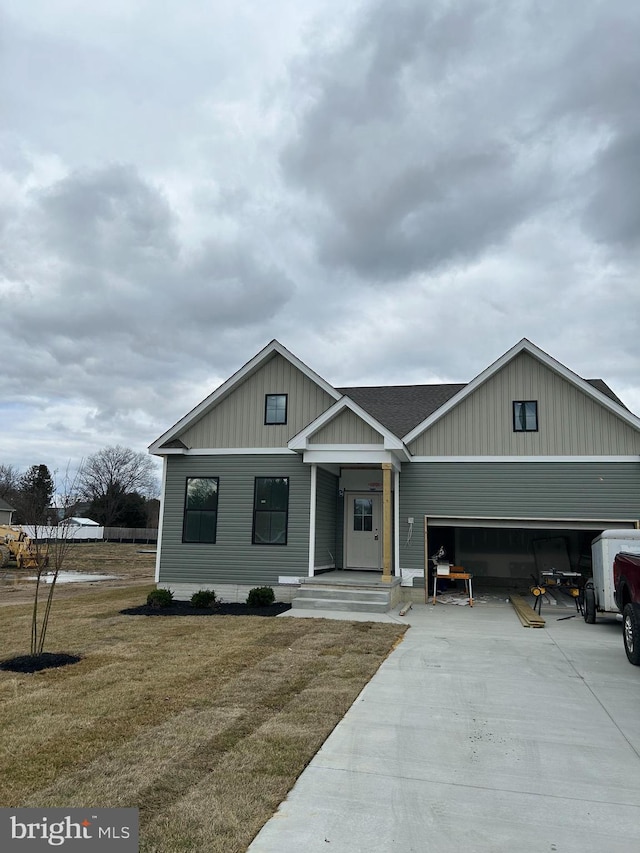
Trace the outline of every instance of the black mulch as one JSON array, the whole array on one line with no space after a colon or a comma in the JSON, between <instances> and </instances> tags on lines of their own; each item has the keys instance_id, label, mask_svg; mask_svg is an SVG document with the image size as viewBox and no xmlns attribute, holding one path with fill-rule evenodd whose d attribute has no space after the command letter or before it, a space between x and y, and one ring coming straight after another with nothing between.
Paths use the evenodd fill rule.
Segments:
<instances>
[{"instance_id":1,"label":"black mulch","mask_svg":"<svg viewBox=\"0 0 640 853\"><path fill-rule=\"evenodd\" d=\"M55 668L64 666L78 662L82 659L81 656L64 653L42 653L35 655L26 655L14 657L0 662L0 670L25 673L31 673L40 671L44 669Z\"/></svg>"},{"instance_id":2,"label":"black mulch","mask_svg":"<svg viewBox=\"0 0 640 853\"><path fill-rule=\"evenodd\" d=\"M290 609L291 604L278 602L271 605L259 607L253 607L243 603L218 603L210 608L200 608L194 607L187 601L174 601L171 606L159 608L143 605L137 607L124 609L119 612L125 615L163 616L210 616L223 615L259 616L268 617L275 616Z\"/></svg>"}]
</instances>

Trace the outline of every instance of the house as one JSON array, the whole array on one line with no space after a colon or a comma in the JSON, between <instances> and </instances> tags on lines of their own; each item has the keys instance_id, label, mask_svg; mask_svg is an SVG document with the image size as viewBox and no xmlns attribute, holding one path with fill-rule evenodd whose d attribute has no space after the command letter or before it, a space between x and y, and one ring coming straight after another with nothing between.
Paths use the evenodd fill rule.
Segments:
<instances>
[{"instance_id":1,"label":"house","mask_svg":"<svg viewBox=\"0 0 640 853\"><path fill-rule=\"evenodd\" d=\"M156 581L182 598L207 587L228 599L243 600L250 587L271 585L281 601L295 596L298 582L333 570L371 572L383 583L404 586L396 595L411 596L410 583L422 584L428 557L443 545L450 559L473 573L476 584L527 585L543 559L588 570L589 541L607 527L633 528L640 518L640 423L601 379L585 380L524 338L467 384L334 388L275 339L148 448L164 460Z\"/></svg>"},{"instance_id":2,"label":"house","mask_svg":"<svg viewBox=\"0 0 640 853\"><path fill-rule=\"evenodd\" d=\"M0 524L11 525L13 513L15 512L14 508L9 505L3 498L0 498Z\"/></svg>"},{"instance_id":3,"label":"house","mask_svg":"<svg viewBox=\"0 0 640 853\"><path fill-rule=\"evenodd\" d=\"M81 527L100 527L99 523L87 517L74 516L70 517L67 517L58 522L58 526Z\"/></svg>"}]
</instances>

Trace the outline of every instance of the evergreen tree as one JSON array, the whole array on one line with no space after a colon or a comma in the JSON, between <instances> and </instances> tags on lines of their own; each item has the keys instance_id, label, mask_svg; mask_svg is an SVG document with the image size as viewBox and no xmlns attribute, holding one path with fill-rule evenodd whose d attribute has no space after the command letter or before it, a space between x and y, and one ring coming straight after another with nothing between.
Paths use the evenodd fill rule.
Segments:
<instances>
[{"instance_id":1,"label":"evergreen tree","mask_svg":"<svg viewBox=\"0 0 640 853\"><path fill-rule=\"evenodd\" d=\"M20 478L19 487L19 507L20 513L26 523L39 525L49 523L51 519L51 504L55 489L54 482L47 466L43 464L31 466L25 474Z\"/></svg>"}]
</instances>

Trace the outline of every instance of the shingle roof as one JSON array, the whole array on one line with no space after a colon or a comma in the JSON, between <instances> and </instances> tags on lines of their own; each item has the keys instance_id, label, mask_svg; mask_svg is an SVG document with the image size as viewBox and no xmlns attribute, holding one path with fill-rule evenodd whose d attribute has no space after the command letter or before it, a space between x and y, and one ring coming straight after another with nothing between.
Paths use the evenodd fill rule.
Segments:
<instances>
[{"instance_id":1,"label":"shingle roof","mask_svg":"<svg viewBox=\"0 0 640 853\"><path fill-rule=\"evenodd\" d=\"M343 387L335 389L340 393L346 395L397 436L401 438L429 416L465 387L467 383L421 385ZM587 382L618 404L624 405L602 379L588 379Z\"/></svg>"},{"instance_id":2,"label":"shingle roof","mask_svg":"<svg viewBox=\"0 0 640 853\"><path fill-rule=\"evenodd\" d=\"M14 507L10 506L3 498L0 498L0 510L9 510L13 511Z\"/></svg>"},{"instance_id":3,"label":"shingle roof","mask_svg":"<svg viewBox=\"0 0 640 853\"><path fill-rule=\"evenodd\" d=\"M397 436L401 438L417 425L445 403L453 396L465 387L465 383L460 384L446 384L337 388L339 392L348 396Z\"/></svg>"},{"instance_id":4,"label":"shingle roof","mask_svg":"<svg viewBox=\"0 0 640 853\"><path fill-rule=\"evenodd\" d=\"M187 449L187 447L180 439L176 438L163 444L162 447L164 449Z\"/></svg>"},{"instance_id":5,"label":"shingle roof","mask_svg":"<svg viewBox=\"0 0 640 853\"><path fill-rule=\"evenodd\" d=\"M586 381L595 388L600 391L612 400L620 405L628 411L627 407L624 404L609 387L602 379L587 379Z\"/></svg>"}]
</instances>

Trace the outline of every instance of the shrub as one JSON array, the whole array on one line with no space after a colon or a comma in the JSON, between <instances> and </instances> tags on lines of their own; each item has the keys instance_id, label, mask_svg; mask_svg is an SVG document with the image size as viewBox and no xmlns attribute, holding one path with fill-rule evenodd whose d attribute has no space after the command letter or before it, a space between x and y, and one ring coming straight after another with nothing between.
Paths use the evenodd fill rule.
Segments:
<instances>
[{"instance_id":1,"label":"shrub","mask_svg":"<svg viewBox=\"0 0 640 853\"><path fill-rule=\"evenodd\" d=\"M249 591L246 603L250 606L258 607L272 605L275 600L275 595L273 589L267 586L254 588Z\"/></svg>"},{"instance_id":2,"label":"shrub","mask_svg":"<svg viewBox=\"0 0 640 853\"><path fill-rule=\"evenodd\" d=\"M171 606L173 602L173 595L172 590L160 588L151 591L147 597L147 605L156 608L162 608Z\"/></svg>"},{"instance_id":3,"label":"shrub","mask_svg":"<svg viewBox=\"0 0 640 853\"><path fill-rule=\"evenodd\" d=\"M196 608L204 608L213 607L216 602L216 593L212 590L199 590L193 594L190 601L192 606Z\"/></svg>"}]
</instances>

